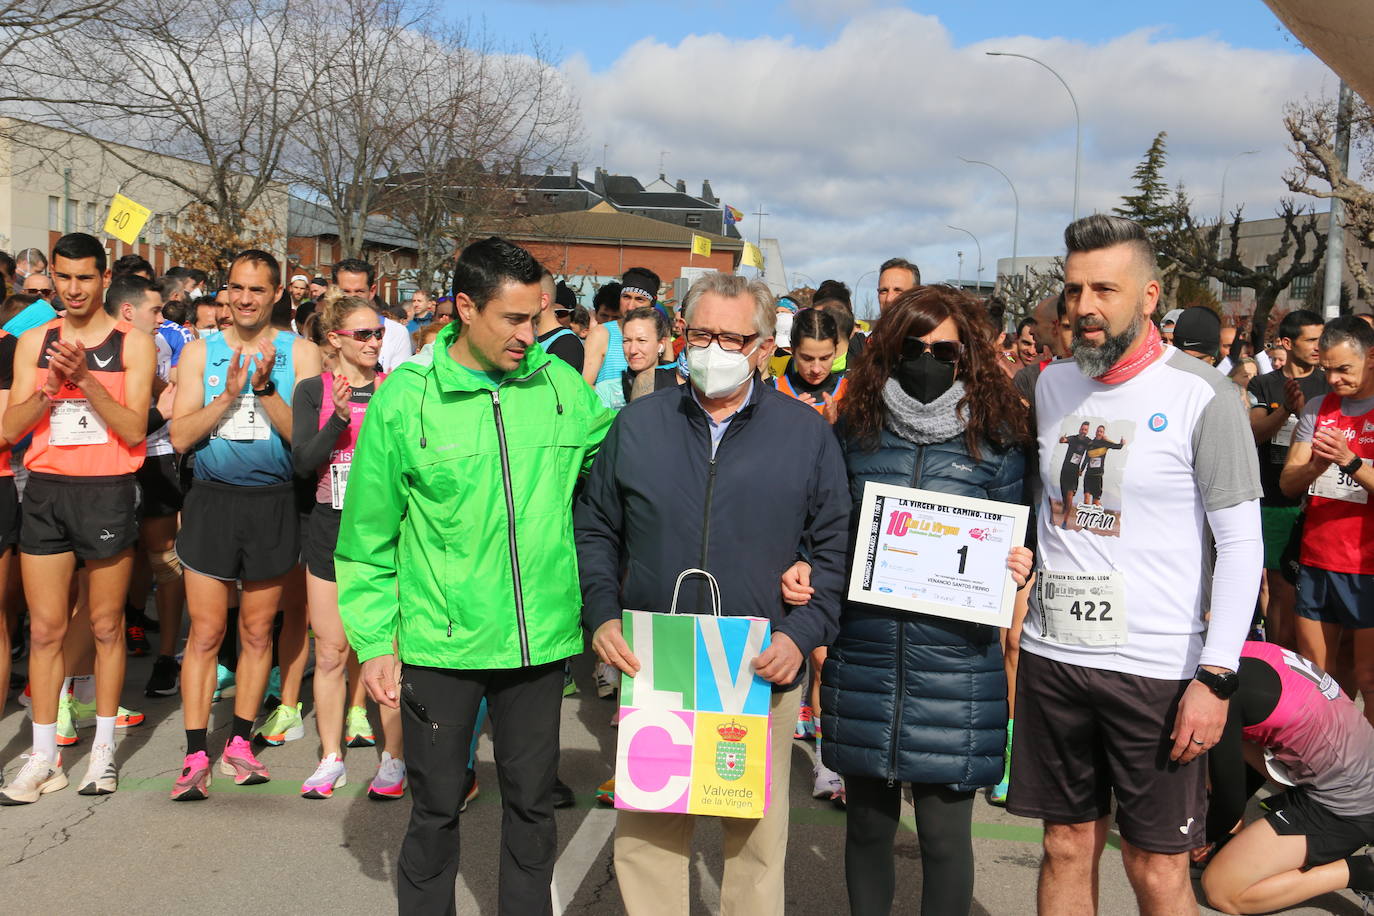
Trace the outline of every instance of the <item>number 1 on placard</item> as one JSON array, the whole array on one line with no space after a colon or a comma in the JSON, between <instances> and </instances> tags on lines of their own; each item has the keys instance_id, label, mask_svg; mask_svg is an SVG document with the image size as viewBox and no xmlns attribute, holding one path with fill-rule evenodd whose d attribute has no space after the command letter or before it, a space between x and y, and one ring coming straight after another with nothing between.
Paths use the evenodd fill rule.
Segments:
<instances>
[{"instance_id":1,"label":"number 1 on placard","mask_svg":"<svg viewBox=\"0 0 1374 916\"><path fill-rule=\"evenodd\" d=\"M958 570L958 573L962 575L965 571L968 553L968 545L964 545L956 551L960 558Z\"/></svg>"}]
</instances>

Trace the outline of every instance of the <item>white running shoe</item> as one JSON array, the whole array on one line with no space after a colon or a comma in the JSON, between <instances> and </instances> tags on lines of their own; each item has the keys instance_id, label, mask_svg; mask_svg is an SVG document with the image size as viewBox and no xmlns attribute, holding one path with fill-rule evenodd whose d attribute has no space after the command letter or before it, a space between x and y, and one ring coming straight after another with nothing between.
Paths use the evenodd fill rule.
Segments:
<instances>
[{"instance_id":1,"label":"white running shoe","mask_svg":"<svg viewBox=\"0 0 1374 916\"><path fill-rule=\"evenodd\" d=\"M383 751L376 774L369 785L368 794L370 798L381 800L394 800L403 797L406 785L406 767L404 761L393 757L388 752Z\"/></svg>"},{"instance_id":2,"label":"white running shoe","mask_svg":"<svg viewBox=\"0 0 1374 916\"><path fill-rule=\"evenodd\" d=\"M301 796L308 799L326 799L331 797L335 789L343 786L347 783L345 766L338 753L331 753L322 759L314 772L302 785Z\"/></svg>"},{"instance_id":3,"label":"white running shoe","mask_svg":"<svg viewBox=\"0 0 1374 916\"><path fill-rule=\"evenodd\" d=\"M621 673L614 666L604 662L598 662L594 671L597 694L599 698L609 698L619 690Z\"/></svg>"},{"instance_id":4,"label":"white running shoe","mask_svg":"<svg viewBox=\"0 0 1374 916\"><path fill-rule=\"evenodd\" d=\"M843 783L841 777L818 760L813 769L814 777L813 798L823 800L833 799L837 796L843 796Z\"/></svg>"},{"instance_id":5,"label":"white running shoe","mask_svg":"<svg viewBox=\"0 0 1374 916\"><path fill-rule=\"evenodd\" d=\"M118 778L114 758L114 748L107 744L97 744L92 747L86 773L81 782L78 794L86 796L108 795L114 793L118 786Z\"/></svg>"},{"instance_id":6,"label":"white running shoe","mask_svg":"<svg viewBox=\"0 0 1374 916\"><path fill-rule=\"evenodd\" d=\"M13 782L0 791L0 805L18 805L34 803L41 795L60 790L68 785L67 777L61 767L60 752L55 762L50 762L46 756L35 751L23 756L25 764Z\"/></svg>"}]
</instances>

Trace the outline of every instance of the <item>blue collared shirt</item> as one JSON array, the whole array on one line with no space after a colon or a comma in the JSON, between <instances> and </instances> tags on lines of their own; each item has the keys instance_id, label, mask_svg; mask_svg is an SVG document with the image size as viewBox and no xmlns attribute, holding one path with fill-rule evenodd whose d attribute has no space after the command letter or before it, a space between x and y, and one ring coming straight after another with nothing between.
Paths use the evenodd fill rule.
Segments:
<instances>
[{"instance_id":1,"label":"blue collared shirt","mask_svg":"<svg viewBox=\"0 0 1374 916\"><path fill-rule=\"evenodd\" d=\"M702 405L700 397L694 386L688 382L694 400L703 411L707 420L711 438L711 453L713 460L719 445L733 419L747 406L752 395L754 382L751 377L750 385L745 398L739 409L719 421L715 420L707 409Z\"/></svg>"}]
</instances>

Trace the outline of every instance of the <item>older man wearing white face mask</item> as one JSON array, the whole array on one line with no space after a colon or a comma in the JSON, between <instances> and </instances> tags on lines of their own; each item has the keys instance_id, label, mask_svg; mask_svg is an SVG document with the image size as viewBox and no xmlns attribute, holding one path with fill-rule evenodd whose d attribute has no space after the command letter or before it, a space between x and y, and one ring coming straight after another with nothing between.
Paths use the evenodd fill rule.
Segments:
<instances>
[{"instance_id":1,"label":"older man wearing white face mask","mask_svg":"<svg viewBox=\"0 0 1374 916\"><path fill-rule=\"evenodd\" d=\"M762 820L722 819L726 851L720 912L753 916L784 913L783 879L789 809L790 742L805 682L804 656L836 636L851 504L842 456L827 423L812 408L759 382L758 369L773 351L776 306L762 282L712 273L694 283L684 300L689 384L653 393L625 406L613 425L574 511L585 622L599 658L632 676L641 668L621 632L621 608L668 610L678 573L693 566L711 572L719 582L723 614L770 618L773 641L754 663L757 674L773 683L771 802ZM615 855L618 882L628 914L687 914L692 815L619 811ZM812 601L797 608L783 606L779 577L800 551L813 559ZM678 607L690 611L710 611L706 590L687 580Z\"/></svg>"}]
</instances>

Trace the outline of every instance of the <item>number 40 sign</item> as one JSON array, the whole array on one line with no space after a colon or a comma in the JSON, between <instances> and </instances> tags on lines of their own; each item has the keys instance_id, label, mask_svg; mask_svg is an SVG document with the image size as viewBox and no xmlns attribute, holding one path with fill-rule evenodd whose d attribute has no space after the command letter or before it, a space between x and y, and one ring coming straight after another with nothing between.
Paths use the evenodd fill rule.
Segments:
<instances>
[{"instance_id":1,"label":"number 40 sign","mask_svg":"<svg viewBox=\"0 0 1374 916\"><path fill-rule=\"evenodd\" d=\"M861 523L848 593L850 600L900 610L1006 627L1010 624L1016 589L1005 562L1011 549L1024 543L1028 507L987 500L869 482L865 486L860 515Z\"/></svg>"}]
</instances>

